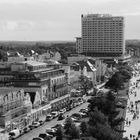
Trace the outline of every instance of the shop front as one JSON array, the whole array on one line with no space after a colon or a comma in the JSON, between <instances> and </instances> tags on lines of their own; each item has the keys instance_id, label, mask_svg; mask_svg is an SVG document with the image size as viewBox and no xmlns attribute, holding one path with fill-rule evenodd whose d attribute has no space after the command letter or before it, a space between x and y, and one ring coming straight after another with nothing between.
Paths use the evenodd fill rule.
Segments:
<instances>
[{"instance_id":1,"label":"shop front","mask_svg":"<svg viewBox=\"0 0 140 140\"><path fill-rule=\"evenodd\" d=\"M58 111L63 108L67 107L69 104L69 96L65 96L65 97L62 98L62 97L55 100L51 103L51 111Z\"/></svg>"},{"instance_id":2,"label":"shop front","mask_svg":"<svg viewBox=\"0 0 140 140\"><path fill-rule=\"evenodd\" d=\"M33 109L30 111L32 112L27 115L29 124L33 123L32 122L40 120L46 117L46 115L50 113L51 111L51 105L50 104L46 105L37 109Z\"/></svg>"}]
</instances>

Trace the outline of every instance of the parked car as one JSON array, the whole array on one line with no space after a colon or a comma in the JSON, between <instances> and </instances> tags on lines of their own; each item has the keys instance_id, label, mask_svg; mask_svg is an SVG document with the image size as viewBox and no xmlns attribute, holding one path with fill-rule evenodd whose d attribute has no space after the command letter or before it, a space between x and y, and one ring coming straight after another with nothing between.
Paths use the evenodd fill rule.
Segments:
<instances>
[{"instance_id":1,"label":"parked car","mask_svg":"<svg viewBox=\"0 0 140 140\"><path fill-rule=\"evenodd\" d=\"M20 136L20 130L19 129L15 129L9 132L9 140L13 140Z\"/></svg>"},{"instance_id":2,"label":"parked car","mask_svg":"<svg viewBox=\"0 0 140 140\"><path fill-rule=\"evenodd\" d=\"M59 114L62 113L64 114L66 112L66 108L64 108L60 110L59 113Z\"/></svg>"},{"instance_id":3,"label":"parked car","mask_svg":"<svg viewBox=\"0 0 140 140\"><path fill-rule=\"evenodd\" d=\"M56 133L55 129L51 128L46 128L46 133L47 133L53 136L53 138L56 134Z\"/></svg>"},{"instance_id":4,"label":"parked car","mask_svg":"<svg viewBox=\"0 0 140 140\"><path fill-rule=\"evenodd\" d=\"M35 129L36 128L40 126L40 123L38 122L33 122L32 125Z\"/></svg>"},{"instance_id":5,"label":"parked car","mask_svg":"<svg viewBox=\"0 0 140 140\"><path fill-rule=\"evenodd\" d=\"M81 114L79 113L75 113L70 116L79 120L82 118Z\"/></svg>"},{"instance_id":6,"label":"parked car","mask_svg":"<svg viewBox=\"0 0 140 140\"><path fill-rule=\"evenodd\" d=\"M88 109L84 108L82 110L81 108L79 112L86 113L87 114L88 113Z\"/></svg>"},{"instance_id":7,"label":"parked car","mask_svg":"<svg viewBox=\"0 0 140 140\"><path fill-rule=\"evenodd\" d=\"M34 129L34 126L32 125L27 126L31 129L30 130Z\"/></svg>"},{"instance_id":8,"label":"parked car","mask_svg":"<svg viewBox=\"0 0 140 140\"><path fill-rule=\"evenodd\" d=\"M50 128L52 128L57 130L59 127L63 127L63 125L61 124L57 124L54 126Z\"/></svg>"},{"instance_id":9,"label":"parked car","mask_svg":"<svg viewBox=\"0 0 140 140\"><path fill-rule=\"evenodd\" d=\"M69 107L66 107L66 111L70 111L72 109L69 105Z\"/></svg>"},{"instance_id":10,"label":"parked car","mask_svg":"<svg viewBox=\"0 0 140 140\"><path fill-rule=\"evenodd\" d=\"M71 117L72 121L75 122L80 121L75 117Z\"/></svg>"},{"instance_id":11,"label":"parked car","mask_svg":"<svg viewBox=\"0 0 140 140\"><path fill-rule=\"evenodd\" d=\"M51 121L53 118L54 117L50 114L49 113L46 117L46 121Z\"/></svg>"},{"instance_id":12,"label":"parked car","mask_svg":"<svg viewBox=\"0 0 140 140\"><path fill-rule=\"evenodd\" d=\"M59 113L56 111L52 111L54 112L51 112L52 117L54 118L58 117Z\"/></svg>"},{"instance_id":13,"label":"parked car","mask_svg":"<svg viewBox=\"0 0 140 140\"><path fill-rule=\"evenodd\" d=\"M42 133L38 135L40 136L39 137L43 138L44 140L48 140L53 138L53 136L47 133Z\"/></svg>"},{"instance_id":14,"label":"parked car","mask_svg":"<svg viewBox=\"0 0 140 140\"><path fill-rule=\"evenodd\" d=\"M23 129L24 133L28 133L30 130L30 128L28 127L26 127Z\"/></svg>"},{"instance_id":15,"label":"parked car","mask_svg":"<svg viewBox=\"0 0 140 140\"><path fill-rule=\"evenodd\" d=\"M42 125L46 122L44 120L39 120L40 125Z\"/></svg>"},{"instance_id":16,"label":"parked car","mask_svg":"<svg viewBox=\"0 0 140 140\"><path fill-rule=\"evenodd\" d=\"M79 102L75 102L74 105L75 107L80 105L80 103Z\"/></svg>"},{"instance_id":17,"label":"parked car","mask_svg":"<svg viewBox=\"0 0 140 140\"><path fill-rule=\"evenodd\" d=\"M87 113L82 112L78 113L83 117L81 118L87 117Z\"/></svg>"},{"instance_id":18,"label":"parked car","mask_svg":"<svg viewBox=\"0 0 140 140\"><path fill-rule=\"evenodd\" d=\"M83 98L83 103L87 102L85 101L87 100Z\"/></svg>"},{"instance_id":19,"label":"parked car","mask_svg":"<svg viewBox=\"0 0 140 140\"><path fill-rule=\"evenodd\" d=\"M44 140L44 139L40 137L36 137L31 140Z\"/></svg>"},{"instance_id":20,"label":"parked car","mask_svg":"<svg viewBox=\"0 0 140 140\"><path fill-rule=\"evenodd\" d=\"M83 100L78 101L79 103L79 105L84 103Z\"/></svg>"},{"instance_id":21,"label":"parked car","mask_svg":"<svg viewBox=\"0 0 140 140\"><path fill-rule=\"evenodd\" d=\"M64 117L63 113L60 113L58 117L58 120L62 120L65 119L65 115Z\"/></svg>"}]
</instances>

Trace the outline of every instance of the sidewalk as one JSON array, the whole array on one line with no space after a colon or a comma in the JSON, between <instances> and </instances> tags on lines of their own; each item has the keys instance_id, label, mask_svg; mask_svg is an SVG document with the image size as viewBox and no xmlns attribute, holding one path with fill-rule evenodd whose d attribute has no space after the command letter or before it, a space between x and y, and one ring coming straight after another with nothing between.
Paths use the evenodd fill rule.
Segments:
<instances>
[{"instance_id":1,"label":"sidewalk","mask_svg":"<svg viewBox=\"0 0 140 140\"><path fill-rule=\"evenodd\" d=\"M126 116L125 120L131 121L131 122L130 126L125 124L124 129L126 132L122 135L125 137L126 137L130 138L130 134L135 135L136 138L138 134L138 132L140 129L140 119L133 119L134 115L134 113L131 113L127 108L126 112ZM130 107L130 103L131 105L133 102L134 108L135 111L135 101L136 101L140 100L140 93L139 95L140 88L135 88L133 91L133 93L135 93L135 91L137 96L135 98L135 94L130 94L131 93L130 90L133 88L131 87L130 86L129 91L129 99L127 105L127 107ZM136 82L136 80L140 77L133 77L131 81L131 83ZM136 110L140 111L140 105L138 102L137 107L138 109ZM140 117L140 113L138 116ZM140 84L139 85L140 87Z\"/></svg>"}]
</instances>

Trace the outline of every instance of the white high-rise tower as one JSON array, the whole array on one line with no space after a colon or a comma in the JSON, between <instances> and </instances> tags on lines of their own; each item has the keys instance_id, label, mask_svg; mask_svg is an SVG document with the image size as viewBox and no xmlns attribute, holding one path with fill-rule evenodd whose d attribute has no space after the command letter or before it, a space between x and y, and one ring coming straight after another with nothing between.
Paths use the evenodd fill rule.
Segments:
<instances>
[{"instance_id":1,"label":"white high-rise tower","mask_svg":"<svg viewBox=\"0 0 140 140\"><path fill-rule=\"evenodd\" d=\"M124 18L120 16L113 16L105 14L90 14L86 15L81 15L82 29L81 52L86 55L92 56L95 57L118 57L124 55L125 51L124 36Z\"/></svg>"}]
</instances>

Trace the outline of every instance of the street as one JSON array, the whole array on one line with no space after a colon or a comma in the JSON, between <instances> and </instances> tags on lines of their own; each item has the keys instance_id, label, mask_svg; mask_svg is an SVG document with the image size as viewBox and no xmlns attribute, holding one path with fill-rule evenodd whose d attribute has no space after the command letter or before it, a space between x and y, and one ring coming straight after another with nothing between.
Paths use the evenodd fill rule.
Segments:
<instances>
[{"instance_id":1,"label":"street","mask_svg":"<svg viewBox=\"0 0 140 140\"><path fill-rule=\"evenodd\" d=\"M54 119L51 121L45 123L44 125L34 129L26 134L23 135L16 139L19 140L31 140L35 137L38 137L39 134L45 132L45 129L48 128L52 127L57 124L62 124L63 123L65 119L61 121L57 121L57 117L56 119ZM88 104L87 102L79 106L77 106L77 107L72 109L72 110L65 113L65 118L68 114L69 116L72 115L74 113L80 112L79 111L80 109L85 108L89 105Z\"/></svg>"}]
</instances>

